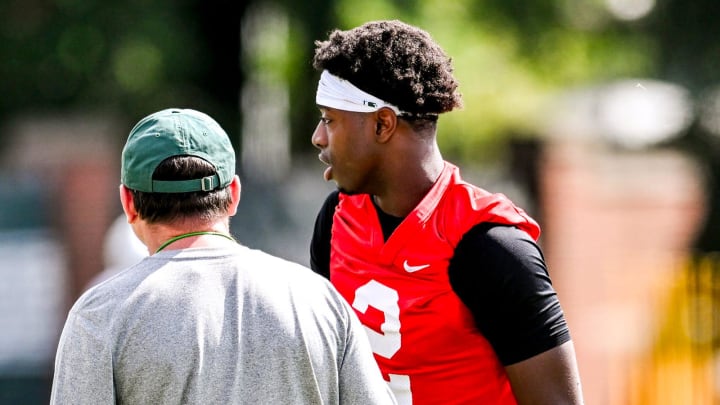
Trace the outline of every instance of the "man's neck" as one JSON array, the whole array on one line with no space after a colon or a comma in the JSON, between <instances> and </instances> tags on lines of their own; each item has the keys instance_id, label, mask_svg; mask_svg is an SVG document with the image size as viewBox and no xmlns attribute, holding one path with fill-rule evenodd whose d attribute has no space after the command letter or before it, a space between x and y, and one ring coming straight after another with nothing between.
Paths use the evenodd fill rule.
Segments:
<instances>
[{"instance_id":1,"label":"man's neck","mask_svg":"<svg viewBox=\"0 0 720 405\"><path fill-rule=\"evenodd\" d=\"M146 245L150 254L155 253L161 247L165 250L174 250L195 247L216 247L225 246L236 243L229 238L229 228L227 221L219 221L203 224L196 224L192 225L185 223L180 225L176 224L149 224L141 220L137 226L139 237ZM227 237L222 237L219 235L226 235Z\"/></svg>"}]
</instances>

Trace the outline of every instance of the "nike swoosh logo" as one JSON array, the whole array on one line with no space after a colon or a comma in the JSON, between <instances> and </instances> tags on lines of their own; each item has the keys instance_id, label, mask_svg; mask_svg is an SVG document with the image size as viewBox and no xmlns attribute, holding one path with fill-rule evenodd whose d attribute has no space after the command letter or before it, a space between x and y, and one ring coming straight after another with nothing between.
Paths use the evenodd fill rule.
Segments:
<instances>
[{"instance_id":1,"label":"nike swoosh logo","mask_svg":"<svg viewBox=\"0 0 720 405\"><path fill-rule=\"evenodd\" d=\"M408 261L406 259L403 264L404 269L408 272L411 273L427 268L431 265L428 264L419 265L413 266L409 265Z\"/></svg>"}]
</instances>

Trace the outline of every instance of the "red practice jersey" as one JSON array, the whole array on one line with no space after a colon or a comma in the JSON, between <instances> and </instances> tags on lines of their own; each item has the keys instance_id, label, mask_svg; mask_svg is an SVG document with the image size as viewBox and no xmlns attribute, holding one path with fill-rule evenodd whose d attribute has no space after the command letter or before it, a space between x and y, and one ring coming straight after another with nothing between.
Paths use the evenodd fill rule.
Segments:
<instances>
[{"instance_id":1,"label":"red practice jersey","mask_svg":"<svg viewBox=\"0 0 720 405\"><path fill-rule=\"evenodd\" d=\"M448 275L448 266L458 242L469 229L482 222L515 225L537 240L540 230L536 222L501 194L492 194L461 180L458 168L447 162L445 168L433 188L385 241L375 208L369 195L341 195L333 220L330 259L330 279L342 295L351 303L367 331L378 364L401 405L445 404L516 404L505 370L488 342L478 330L471 313L452 290Z\"/></svg>"}]
</instances>

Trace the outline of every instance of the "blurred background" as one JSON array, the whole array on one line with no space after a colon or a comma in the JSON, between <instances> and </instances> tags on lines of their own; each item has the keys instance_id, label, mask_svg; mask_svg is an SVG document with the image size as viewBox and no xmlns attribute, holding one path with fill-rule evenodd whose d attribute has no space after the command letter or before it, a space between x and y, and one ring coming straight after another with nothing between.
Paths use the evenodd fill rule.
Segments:
<instances>
[{"instance_id":1,"label":"blurred background","mask_svg":"<svg viewBox=\"0 0 720 405\"><path fill-rule=\"evenodd\" d=\"M373 19L400 19L429 31L453 59L466 107L440 118L439 139L445 158L459 164L466 178L489 190L504 193L538 219L544 230L540 242L573 333L587 404L720 404L720 320L718 315L720 251L720 57L720 2L711 0L553 0L538 2L514 0L249 0L245 2L184 0L0 0L0 404L40 404L48 402L57 339L71 303L91 284L125 262L139 259L127 234L111 227L121 212L118 197L120 149L129 130L142 116L167 107L192 107L214 116L231 136L238 152L243 198L232 231L245 244L305 264L315 214L332 185L322 182L323 167L309 141L320 114L313 103L318 74L310 68L314 43L334 28L347 29Z\"/></svg>"}]
</instances>

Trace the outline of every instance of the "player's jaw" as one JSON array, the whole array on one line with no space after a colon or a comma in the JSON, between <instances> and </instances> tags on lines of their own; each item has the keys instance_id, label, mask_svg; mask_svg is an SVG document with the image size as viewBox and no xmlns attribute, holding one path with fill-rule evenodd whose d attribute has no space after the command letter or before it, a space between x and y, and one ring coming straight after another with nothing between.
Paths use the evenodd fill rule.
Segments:
<instances>
[{"instance_id":1,"label":"player's jaw","mask_svg":"<svg viewBox=\"0 0 720 405\"><path fill-rule=\"evenodd\" d=\"M354 187L350 187L347 178L344 182L342 174L343 170L336 165L333 165L332 160L324 149L318 156L319 160L327 165L327 167L322 174L325 181L334 181L339 191L345 194L358 194L358 191Z\"/></svg>"}]
</instances>

